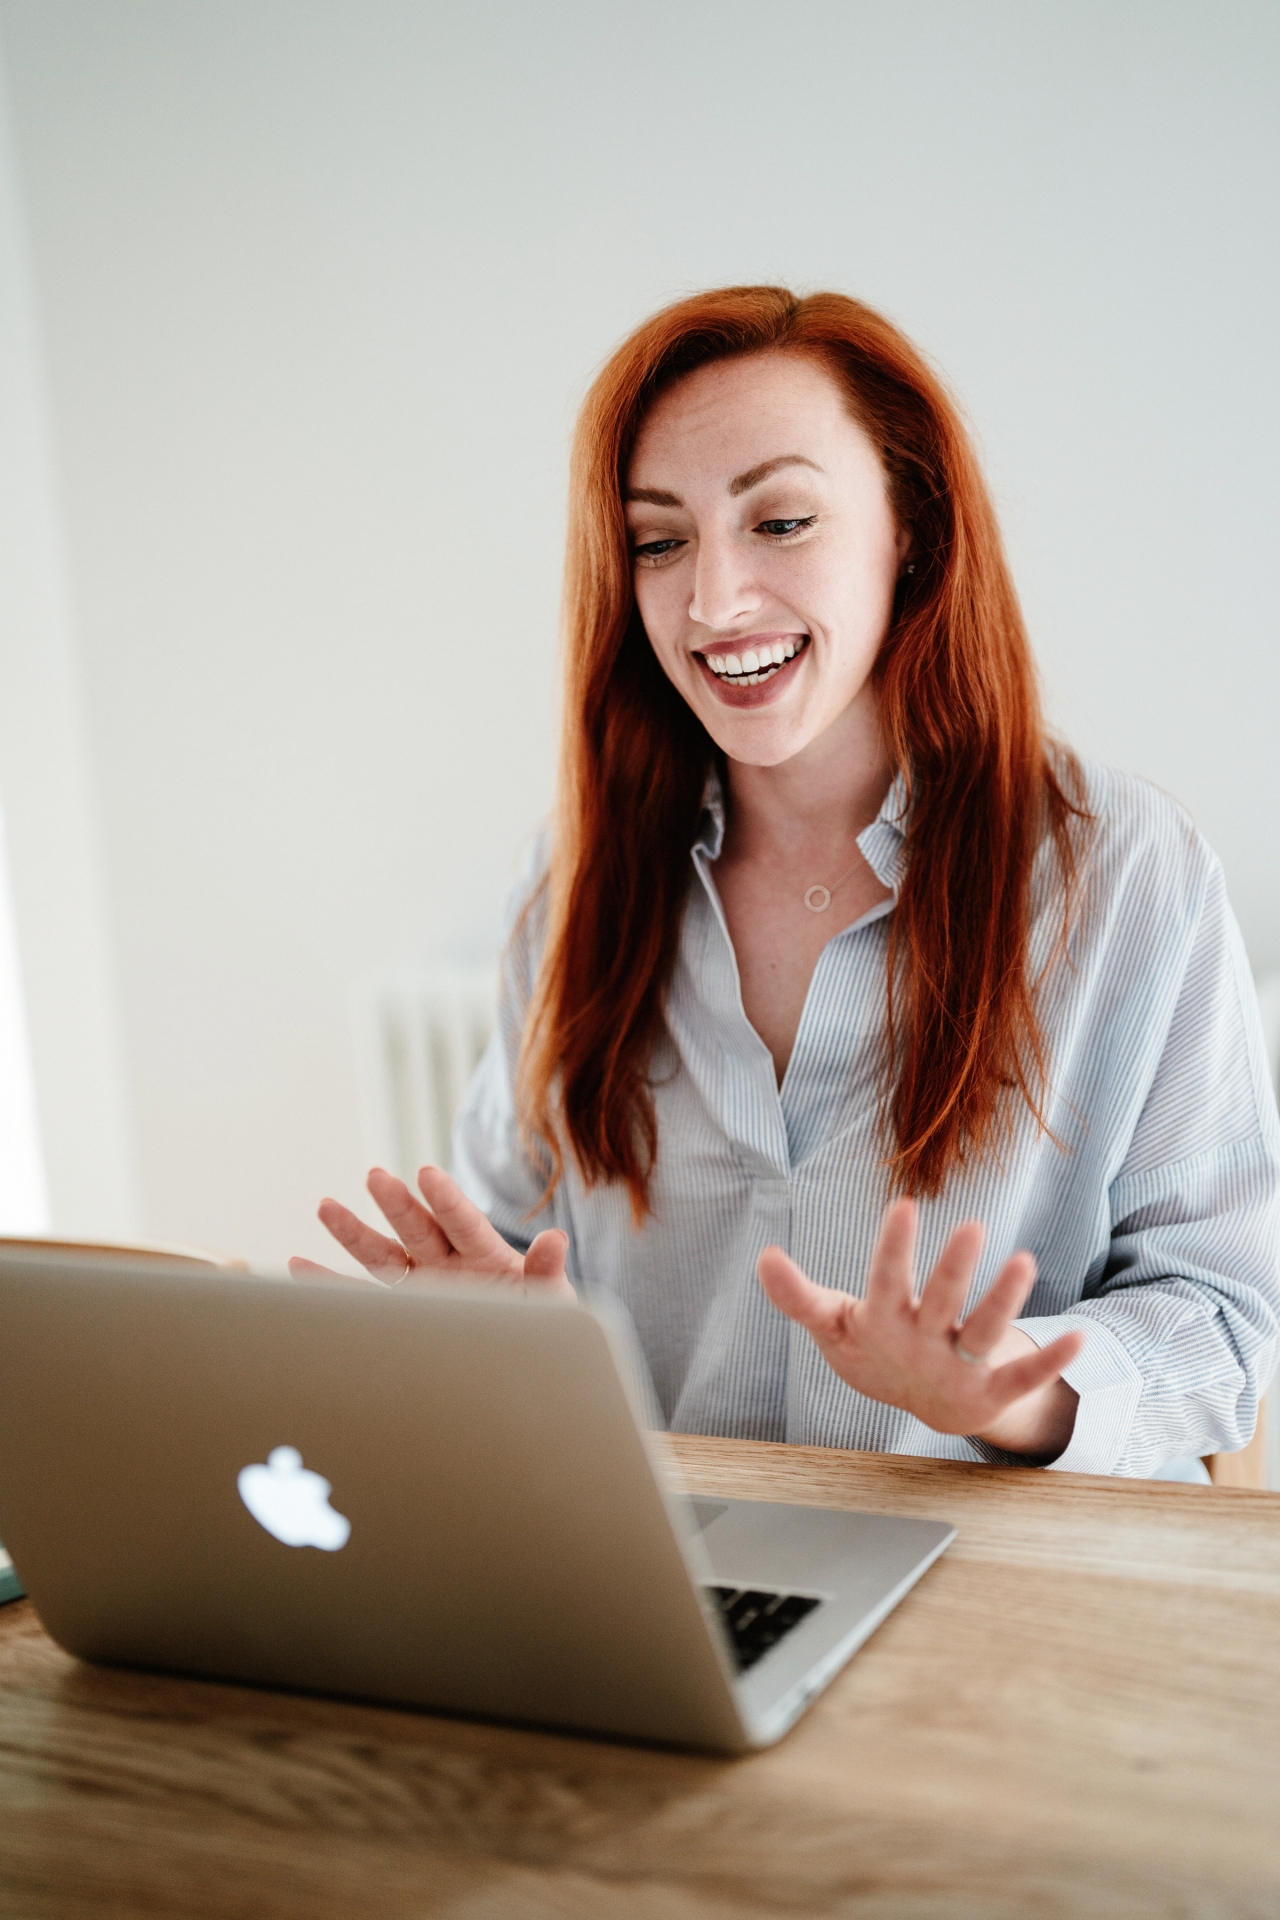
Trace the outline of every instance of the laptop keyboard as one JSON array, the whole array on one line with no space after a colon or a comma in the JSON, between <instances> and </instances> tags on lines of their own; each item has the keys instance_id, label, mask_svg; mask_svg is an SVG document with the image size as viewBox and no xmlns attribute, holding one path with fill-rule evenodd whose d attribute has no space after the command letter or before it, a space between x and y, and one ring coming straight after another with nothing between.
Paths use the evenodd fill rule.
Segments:
<instances>
[{"instance_id":1,"label":"laptop keyboard","mask_svg":"<svg viewBox=\"0 0 1280 1920\"><path fill-rule=\"evenodd\" d=\"M737 1671L743 1673L755 1664L822 1602L813 1596L749 1588L708 1584L704 1589L718 1605L720 1616L729 1634Z\"/></svg>"}]
</instances>

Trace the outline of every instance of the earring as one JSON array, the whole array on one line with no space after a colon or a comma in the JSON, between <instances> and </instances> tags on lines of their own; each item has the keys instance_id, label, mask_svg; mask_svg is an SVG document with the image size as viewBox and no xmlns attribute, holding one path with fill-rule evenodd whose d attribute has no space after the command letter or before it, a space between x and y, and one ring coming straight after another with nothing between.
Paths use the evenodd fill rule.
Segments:
<instances>
[{"instance_id":1,"label":"earring","mask_svg":"<svg viewBox=\"0 0 1280 1920\"><path fill-rule=\"evenodd\" d=\"M916 572L916 564L914 561L908 563L903 570L904 576L914 576Z\"/></svg>"}]
</instances>

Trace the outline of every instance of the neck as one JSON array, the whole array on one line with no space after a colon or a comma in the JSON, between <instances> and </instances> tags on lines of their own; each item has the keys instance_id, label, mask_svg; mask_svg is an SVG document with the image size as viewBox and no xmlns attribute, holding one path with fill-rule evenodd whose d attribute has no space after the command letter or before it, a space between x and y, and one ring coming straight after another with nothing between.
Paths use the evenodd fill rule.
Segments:
<instances>
[{"instance_id":1,"label":"neck","mask_svg":"<svg viewBox=\"0 0 1280 1920\"><path fill-rule=\"evenodd\" d=\"M894 774L880 732L877 702L858 699L824 732L790 760L768 767L728 761L728 846L730 858L764 858L772 864L804 857L808 863L847 860L859 834L877 817Z\"/></svg>"}]
</instances>

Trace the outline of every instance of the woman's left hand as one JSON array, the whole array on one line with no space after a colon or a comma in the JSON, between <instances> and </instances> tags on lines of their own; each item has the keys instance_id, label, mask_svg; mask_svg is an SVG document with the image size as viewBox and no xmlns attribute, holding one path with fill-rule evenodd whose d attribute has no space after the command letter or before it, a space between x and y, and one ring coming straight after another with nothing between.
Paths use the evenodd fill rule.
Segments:
<instances>
[{"instance_id":1,"label":"woman's left hand","mask_svg":"<svg viewBox=\"0 0 1280 1920\"><path fill-rule=\"evenodd\" d=\"M872 1260L864 1299L813 1284L779 1247L766 1248L757 1264L761 1284L773 1304L807 1330L840 1379L867 1397L909 1411L935 1431L977 1437L1001 1449L1039 1459L1054 1459L1067 1447L1079 1397L1059 1375L1085 1344L1084 1331L1067 1332L1042 1349L1012 1323L1035 1282L1035 1261L1029 1253L1014 1254L964 1322L959 1319L982 1246L985 1230L975 1221L955 1229L918 1299L913 1286L917 1209L911 1200L900 1200L888 1209Z\"/></svg>"}]
</instances>

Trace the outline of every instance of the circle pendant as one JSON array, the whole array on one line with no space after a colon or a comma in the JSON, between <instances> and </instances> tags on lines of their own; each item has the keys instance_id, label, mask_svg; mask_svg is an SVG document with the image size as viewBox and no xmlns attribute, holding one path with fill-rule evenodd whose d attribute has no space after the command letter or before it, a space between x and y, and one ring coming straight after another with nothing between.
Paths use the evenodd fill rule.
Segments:
<instances>
[{"instance_id":1,"label":"circle pendant","mask_svg":"<svg viewBox=\"0 0 1280 1920\"><path fill-rule=\"evenodd\" d=\"M832 895L829 889L821 885L816 885L809 888L804 895L805 906L812 912L819 913L824 911L829 907Z\"/></svg>"}]
</instances>

